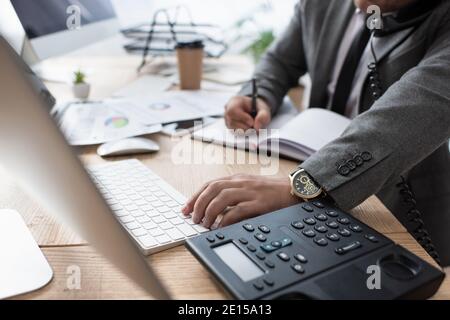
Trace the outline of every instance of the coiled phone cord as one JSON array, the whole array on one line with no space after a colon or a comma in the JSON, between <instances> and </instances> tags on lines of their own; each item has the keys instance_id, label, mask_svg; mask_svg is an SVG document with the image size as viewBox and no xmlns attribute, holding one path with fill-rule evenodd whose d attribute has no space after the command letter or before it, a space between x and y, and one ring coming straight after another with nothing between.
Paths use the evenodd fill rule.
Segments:
<instances>
[{"instance_id":1,"label":"coiled phone cord","mask_svg":"<svg viewBox=\"0 0 450 320\"><path fill-rule=\"evenodd\" d=\"M401 175L401 182L396 185L400 190L400 195L402 196L404 204L409 207L406 215L409 223L416 226L411 231L412 235L434 260L440 265L441 263L439 256L428 232L425 227L422 214L417 207L417 201L410 185L405 178ZM382 91L379 73L377 69L378 67L378 60L376 56L373 44L374 32L372 32L370 43L370 48L374 61L368 64L369 72L369 85L372 92L372 97L374 101L378 100L382 95Z\"/></svg>"},{"instance_id":2,"label":"coiled phone cord","mask_svg":"<svg viewBox=\"0 0 450 320\"><path fill-rule=\"evenodd\" d=\"M411 231L413 236L418 242L436 262L440 265L441 263L439 256L428 232L425 227L422 214L417 207L417 202L414 194L409 183L407 181L402 175L401 177L401 182L397 184L397 187L400 188L400 195L402 196L404 204L408 206L407 219L410 224L415 225Z\"/></svg>"}]
</instances>

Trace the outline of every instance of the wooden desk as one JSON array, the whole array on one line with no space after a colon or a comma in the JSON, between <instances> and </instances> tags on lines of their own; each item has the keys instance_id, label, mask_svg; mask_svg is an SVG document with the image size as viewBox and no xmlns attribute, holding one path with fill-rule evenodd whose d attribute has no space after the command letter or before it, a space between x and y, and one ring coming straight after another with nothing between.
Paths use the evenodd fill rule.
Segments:
<instances>
[{"instance_id":1,"label":"wooden desk","mask_svg":"<svg viewBox=\"0 0 450 320\"><path fill-rule=\"evenodd\" d=\"M147 295L104 259L68 228L62 226L44 212L38 204L23 193L8 174L0 168L0 208L11 208L20 212L51 265L55 275L51 283L41 290L18 297L22 299L147 299ZM147 258L176 299L221 299L226 298L225 292L217 286L210 275L184 247L181 246ZM207 180L240 172L259 174L258 165L173 165L171 159L171 151L174 144L181 142L159 135L152 136L163 148L158 154L137 157L143 162L188 197ZM134 70L139 61L135 57L117 57L113 59L105 57L88 58L67 58L55 60L54 65L76 64L94 71L89 78L94 87L93 98L101 98L107 96L136 77ZM373 196L352 212L356 217L392 239L429 262L435 263L385 207ZM81 290L68 290L67 283L70 275L68 271L70 266L78 266L81 271ZM94 147L77 149L83 162L92 164L105 162L96 155ZM57 98L70 99L71 95L69 86L60 84L47 84ZM286 176L297 164L293 162L281 160L278 176ZM443 299L450 297L450 280L447 280L434 298ZM181 143L193 143L200 147L200 143L184 139Z\"/></svg>"}]
</instances>

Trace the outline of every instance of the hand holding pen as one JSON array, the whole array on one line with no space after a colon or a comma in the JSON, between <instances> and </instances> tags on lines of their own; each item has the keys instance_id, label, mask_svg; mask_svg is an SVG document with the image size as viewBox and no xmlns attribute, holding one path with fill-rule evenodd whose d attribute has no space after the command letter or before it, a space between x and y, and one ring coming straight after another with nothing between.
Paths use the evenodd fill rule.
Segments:
<instances>
[{"instance_id":1,"label":"hand holding pen","mask_svg":"<svg viewBox=\"0 0 450 320\"><path fill-rule=\"evenodd\" d=\"M271 122L271 110L268 104L260 97L259 98L257 83L256 79L252 79L250 83L252 87L252 92L251 96L236 96L231 99L226 106L225 121L228 128L233 129L240 129L247 130L253 128L258 131L266 127Z\"/></svg>"}]
</instances>

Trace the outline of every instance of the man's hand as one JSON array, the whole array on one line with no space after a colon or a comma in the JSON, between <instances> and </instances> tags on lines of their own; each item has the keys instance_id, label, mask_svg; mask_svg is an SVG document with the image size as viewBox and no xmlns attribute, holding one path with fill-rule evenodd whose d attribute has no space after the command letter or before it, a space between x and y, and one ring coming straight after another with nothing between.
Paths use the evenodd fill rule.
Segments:
<instances>
[{"instance_id":1,"label":"man's hand","mask_svg":"<svg viewBox=\"0 0 450 320\"><path fill-rule=\"evenodd\" d=\"M252 100L250 97L238 96L231 99L226 106L225 117L225 121L228 128L233 129L241 129L246 130L253 128L258 131L266 127L270 123L271 119L271 112L270 108L264 100L260 99L257 100L257 115L254 120L250 115L252 107Z\"/></svg>"},{"instance_id":2,"label":"man's hand","mask_svg":"<svg viewBox=\"0 0 450 320\"><path fill-rule=\"evenodd\" d=\"M220 223L220 227L230 225L246 219L293 205L299 203L300 199L290 194L291 188L289 178L271 178L259 176L245 175L236 175L230 177L214 180L205 184L187 203L182 211L186 215L191 214L195 223L202 223L206 228L210 228L215 222L218 216L224 212L224 215Z\"/></svg>"}]
</instances>

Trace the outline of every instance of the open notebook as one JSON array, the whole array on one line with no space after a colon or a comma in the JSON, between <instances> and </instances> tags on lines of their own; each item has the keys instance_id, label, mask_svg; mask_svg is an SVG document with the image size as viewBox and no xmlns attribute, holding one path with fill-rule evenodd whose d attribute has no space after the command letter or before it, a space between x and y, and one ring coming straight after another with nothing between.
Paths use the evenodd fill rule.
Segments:
<instances>
[{"instance_id":1,"label":"open notebook","mask_svg":"<svg viewBox=\"0 0 450 320\"><path fill-rule=\"evenodd\" d=\"M218 120L217 122L211 125L200 129L194 132L192 138L196 140L252 151L269 152L276 153L296 160L303 161L330 142L339 137L344 131L350 123L350 119L325 109L317 108L308 109L300 113L293 113L293 111L283 107L265 132L261 132L259 135L253 132L246 132L246 134L237 134L231 130L227 129L223 119Z\"/></svg>"}]
</instances>

